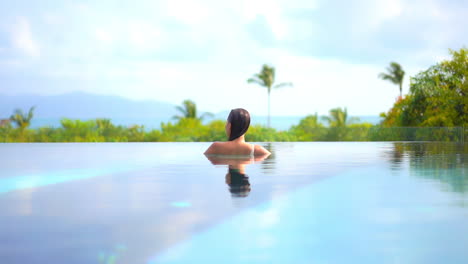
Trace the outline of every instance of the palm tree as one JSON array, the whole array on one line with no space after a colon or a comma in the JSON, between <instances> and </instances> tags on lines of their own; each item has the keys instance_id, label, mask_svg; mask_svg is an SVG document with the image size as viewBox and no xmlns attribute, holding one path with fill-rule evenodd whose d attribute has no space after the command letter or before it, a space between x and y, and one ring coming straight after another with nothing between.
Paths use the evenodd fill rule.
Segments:
<instances>
[{"instance_id":1,"label":"palm tree","mask_svg":"<svg viewBox=\"0 0 468 264\"><path fill-rule=\"evenodd\" d=\"M329 128L325 138L326 140L337 141L345 140L349 132L349 130L345 128L353 122L360 119L356 118L349 118L346 107L343 109L339 108L335 108L330 110L330 115L327 117L323 117L324 120L328 121L329 125Z\"/></svg>"},{"instance_id":2,"label":"palm tree","mask_svg":"<svg viewBox=\"0 0 468 264\"><path fill-rule=\"evenodd\" d=\"M270 97L271 89L274 88L279 88L287 86L292 86L292 83L286 83L274 84L275 82L275 68L266 64L264 64L261 69L260 73L254 74L254 76L253 77L248 79L247 82L250 83L255 83L266 88L267 88L268 96L268 127L270 127Z\"/></svg>"},{"instance_id":3,"label":"palm tree","mask_svg":"<svg viewBox=\"0 0 468 264\"><path fill-rule=\"evenodd\" d=\"M15 123L21 130L23 130L29 126L34 115L34 111L35 107L34 105L33 107L31 107L27 115L23 113L24 112L20 109L16 109L13 114L10 118L11 122Z\"/></svg>"},{"instance_id":4,"label":"palm tree","mask_svg":"<svg viewBox=\"0 0 468 264\"><path fill-rule=\"evenodd\" d=\"M330 116L326 116L322 118L327 121L329 123L330 127L345 127L353 122L358 120L358 118L348 118L347 108L342 109L338 107L330 110Z\"/></svg>"},{"instance_id":5,"label":"palm tree","mask_svg":"<svg viewBox=\"0 0 468 264\"><path fill-rule=\"evenodd\" d=\"M394 84L399 85L400 95L401 98L402 96L402 85L405 73L406 72L402 69L401 65L395 62L391 62L389 67L386 68L387 72L388 73L381 73L379 74L379 78L390 81Z\"/></svg>"},{"instance_id":6,"label":"palm tree","mask_svg":"<svg viewBox=\"0 0 468 264\"><path fill-rule=\"evenodd\" d=\"M177 106L176 109L183 115L176 115L172 118L175 119L180 120L184 118L188 118L197 119L201 121L206 117L211 117L214 115L213 114L206 112L202 114L202 115L198 117L197 114L197 108L195 102L194 102L190 100L184 100L182 104L182 106Z\"/></svg>"}]
</instances>

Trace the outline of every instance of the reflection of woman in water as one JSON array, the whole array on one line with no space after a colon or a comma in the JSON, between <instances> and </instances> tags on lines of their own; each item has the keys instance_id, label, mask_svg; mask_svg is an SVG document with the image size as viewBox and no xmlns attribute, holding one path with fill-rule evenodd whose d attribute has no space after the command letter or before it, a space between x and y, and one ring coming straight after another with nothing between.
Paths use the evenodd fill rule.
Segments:
<instances>
[{"instance_id":1,"label":"reflection of woman in water","mask_svg":"<svg viewBox=\"0 0 468 264\"><path fill-rule=\"evenodd\" d=\"M248 177L245 173L244 165L235 166L229 165L228 173L226 175L226 183L229 187L229 191L230 191L233 197L247 197L251 190L250 185L250 183Z\"/></svg>"},{"instance_id":2,"label":"reflection of woman in water","mask_svg":"<svg viewBox=\"0 0 468 264\"><path fill-rule=\"evenodd\" d=\"M233 197L244 197L248 196L251 190L249 178L245 171L246 165L254 163L263 161L269 155L257 156L253 158L249 156L240 156L218 155L206 155L213 165L228 165L228 171L226 175L226 182Z\"/></svg>"},{"instance_id":3,"label":"reflection of woman in water","mask_svg":"<svg viewBox=\"0 0 468 264\"><path fill-rule=\"evenodd\" d=\"M261 146L257 145L249 144L245 142L245 136L250 124L250 116L247 110L240 108L232 109L228 117L225 128L229 141L225 142L214 142L205 152L205 154L210 161L216 165L223 164L228 165L228 172L226 175L226 182L233 197L246 197L250 193L251 189L248 177L245 172L245 165L257 161L263 160L271 153Z\"/></svg>"},{"instance_id":4,"label":"reflection of woman in water","mask_svg":"<svg viewBox=\"0 0 468 264\"><path fill-rule=\"evenodd\" d=\"M242 108L232 109L228 117L225 128L229 141L225 142L214 142L205 152L206 155L218 154L219 155L247 155L252 157L257 156L261 156L268 155L271 153L261 146L257 145L249 144L245 142L245 134L249 128L250 122L250 115L248 111Z\"/></svg>"}]
</instances>

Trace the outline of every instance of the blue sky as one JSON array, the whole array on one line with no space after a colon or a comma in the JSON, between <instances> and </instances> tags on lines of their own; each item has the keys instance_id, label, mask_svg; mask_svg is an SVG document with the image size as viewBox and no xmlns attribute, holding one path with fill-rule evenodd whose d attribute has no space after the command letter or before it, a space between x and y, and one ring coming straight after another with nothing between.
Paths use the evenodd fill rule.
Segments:
<instances>
[{"instance_id":1,"label":"blue sky","mask_svg":"<svg viewBox=\"0 0 468 264\"><path fill-rule=\"evenodd\" d=\"M271 93L272 115L288 115L325 114L333 107L346 107L351 115L376 115L390 108L398 94L398 87L378 79L377 75L392 61L400 62L407 73L403 91L408 92L409 77L441 60L449 57L448 49L459 49L468 43L468 1L416 0L360 0L356 1L318 0L246 0L230 1L208 0L134 1L88 1L84 0L64 1L32 1L17 0L0 2L0 94L29 94L48 95L79 91L110 95L117 95L134 99L152 99L179 104L185 99L193 99L203 111L216 112L242 106L255 115L264 115L267 111L267 90L246 83L246 79L260 70L262 64L269 63L276 67L278 81L292 81L295 87L276 90Z\"/></svg>"}]
</instances>

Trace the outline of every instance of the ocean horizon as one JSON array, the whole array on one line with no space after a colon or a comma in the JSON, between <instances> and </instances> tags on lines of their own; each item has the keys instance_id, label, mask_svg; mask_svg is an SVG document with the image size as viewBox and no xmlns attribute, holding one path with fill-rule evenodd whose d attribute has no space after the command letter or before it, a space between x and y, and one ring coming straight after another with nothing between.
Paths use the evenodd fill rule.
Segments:
<instances>
[{"instance_id":1,"label":"ocean horizon","mask_svg":"<svg viewBox=\"0 0 468 264\"><path fill-rule=\"evenodd\" d=\"M126 117L124 118L109 118L113 124L128 127L135 125L143 125L146 131L161 128L161 123L176 122L176 120L169 118L130 118ZM299 124L301 119L305 118L305 116L271 116L271 127L278 130L282 131L290 129L293 126ZM61 125L60 120L63 118L34 118L31 123L31 128L50 127L60 127ZM356 123L370 123L374 125L378 124L382 119L378 116L372 116L351 116L359 119ZM267 125L267 116L252 116L251 123L253 125ZM206 124L214 120L223 120L225 119L216 117L214 118L207 119L202 123ZM71 118L69 119L92 120L88 118L81 119L79 118ZM327 125L326 121L320 120L321 124Z\"/></svg>"}]
</instances>

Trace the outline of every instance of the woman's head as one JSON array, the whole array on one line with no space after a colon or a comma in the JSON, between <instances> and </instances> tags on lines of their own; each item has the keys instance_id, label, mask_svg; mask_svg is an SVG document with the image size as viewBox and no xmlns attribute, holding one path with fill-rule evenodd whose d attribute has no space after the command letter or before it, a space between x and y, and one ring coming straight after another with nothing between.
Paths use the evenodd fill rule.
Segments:
<instances>
[{"instance_id":1,"label":"woman's head","mask_svg":"<svg viewBox=\"0 0 468 264\"><path fill-rule=\"evenodd\" d=\"M250 125L250 115L248 111L244 109L240 108L232 109L228 117L226 127L226 132L229 138L229 141L235 140L246 133Z\"/></svg>"}]
</instances>

